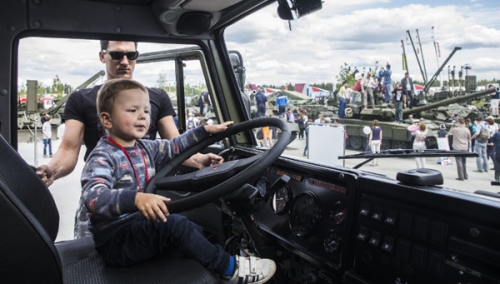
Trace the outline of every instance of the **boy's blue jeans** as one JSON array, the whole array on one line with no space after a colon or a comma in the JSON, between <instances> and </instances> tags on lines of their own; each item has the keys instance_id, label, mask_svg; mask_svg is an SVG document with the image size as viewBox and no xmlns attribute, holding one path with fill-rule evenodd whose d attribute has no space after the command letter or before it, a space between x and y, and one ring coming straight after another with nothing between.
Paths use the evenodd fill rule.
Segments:
<instances>
[{"instance_id":1,"label":"boy's blue jeans","mask_svg":"<svg viewBox=\"0 0 500 284\"><path fill-rule=\"evenodd\" d=\"M173 247L188 257L197 261L211 271L222 274L229 264L229 254L223 250L221 246L212 244L206 239L202 233L202 228L181 215L172 214L168 216L166 223L146 220L144 217L138 220L133 221L120 229L114 237L104 245L97 248L96 249L103 258L106 264L110 266L129 266L146 260Z\"/></svg>"}]
</instances>

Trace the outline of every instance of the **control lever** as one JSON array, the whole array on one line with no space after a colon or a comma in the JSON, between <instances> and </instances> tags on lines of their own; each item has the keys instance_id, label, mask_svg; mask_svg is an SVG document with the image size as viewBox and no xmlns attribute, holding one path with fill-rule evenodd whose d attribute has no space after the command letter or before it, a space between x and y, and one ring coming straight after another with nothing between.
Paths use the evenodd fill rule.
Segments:
<instances>
[{"instance_id":1,"label":"control lever","mask_svg":"<svg viewBox=\"0 0 500 284\"><path fill-rule=\"evenodd\" d=\"M263 198L263 201L266 202L268 201L270 197L274 195L277 191L284 187L290 180L290 177L284 174L285 175L281 175L271 186L269 190L268 190Z\"/></svg>"}]
</instances>

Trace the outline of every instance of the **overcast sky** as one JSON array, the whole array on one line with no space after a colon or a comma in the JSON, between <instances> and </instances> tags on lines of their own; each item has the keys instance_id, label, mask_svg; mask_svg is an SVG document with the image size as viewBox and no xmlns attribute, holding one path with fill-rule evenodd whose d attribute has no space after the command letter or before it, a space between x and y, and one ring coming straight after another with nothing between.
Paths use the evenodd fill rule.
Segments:
<instances>
[{"instance_id":1,"label":"overcast sky","mask_svg":"<svg viewBox=\"0 0 500 284\"><path fill-rule=\"evenodd\" d=\"M270 84L281 85L287 82L298 83L332 82L338 74L341 64L346 63L359 69L374 67L377 60L380 67L388 62L392 65L394 79L400 79L403 75L401 60L402 49L400 41L404 39L410 74L415 80L423 80L414 53L405 31L410 31L414 42L418 48L416 30L419 30L428 77L432 78L438 67L434 48L431 27L435 26L435 34L440 46L441 55L439 59L441 65L455 47L463 47L452 58L447 65L454 66L458 69L465 64L472 65L469 75L476 75L478 79L500 79L500 0L411 1L365 0L333 1L323 2L323 9L292 22L292 32L288 28L288 22L279 19L276 13L276 3L243 20L226 30L227 47L241 52L244 58L247 72L247 82L258 84ZM57 73L62 81L75 87L103 68L98 59L98 41L30 38L21 40L20 48L19 81L23 82L27 79L39 80L48 86ZM154 86L160 72L168 68L158 64L147 68L143 65L137 66L135 76L148 86ZM164 49L171 46L139 43L140 53ZM443 69L443 79L447 78L447 66ZM196 84L200 80L193 77L189 83Z\"/></svg>"}]
</instances>

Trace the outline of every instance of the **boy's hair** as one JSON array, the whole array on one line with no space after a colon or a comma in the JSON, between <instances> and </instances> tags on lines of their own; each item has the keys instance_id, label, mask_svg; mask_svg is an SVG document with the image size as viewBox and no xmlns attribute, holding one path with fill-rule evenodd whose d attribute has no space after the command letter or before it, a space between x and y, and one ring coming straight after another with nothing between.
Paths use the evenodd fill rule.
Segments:
<instances>
[{"instance_id":1,"label":"boy's hair","mask_svg":"<svg viewBox=\"0 0 500 284\"><path fill-rule=\"evenodd\" d=\"M107 112L111 114L113 109L114 101L117 96L121 91L135 89L139 89L147 93L148 93L147 89L143 85L137 81L130 79L119 78L106 81L101 87L98 92L97 97L96 103L97 109L97 113Z\"/></svg>"},{"instance_id":2,"label":"boy's hair","mask_svg":"<svg viewBox=\"0 0 500 284\"><path fill-rule=\"evenodd\" d=\"M51 120L51 116L49 115L45 115L45 121L50 121Z\"/></svg>"}]
</instances>

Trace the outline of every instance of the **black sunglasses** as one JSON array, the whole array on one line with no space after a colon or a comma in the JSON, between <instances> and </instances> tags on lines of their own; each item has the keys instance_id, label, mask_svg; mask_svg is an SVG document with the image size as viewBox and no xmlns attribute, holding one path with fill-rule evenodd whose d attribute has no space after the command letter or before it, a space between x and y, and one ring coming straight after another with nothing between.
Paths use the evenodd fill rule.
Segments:
<instances>
[{"instance_id":1,"label":"black sunglasses","mask_svg":"<svg viewBox=\"0 0 500 284\"><path fill-rule=\"evenodd\" d=\"M124 56L126 56L128 60L135 60L138 58L139 54L139 52L137 51L126 52L116 51L110 51L104 50L102 51L104 54L108 53L114 61L115 60L122 60Z\"/></svg>"}]
</instances>

